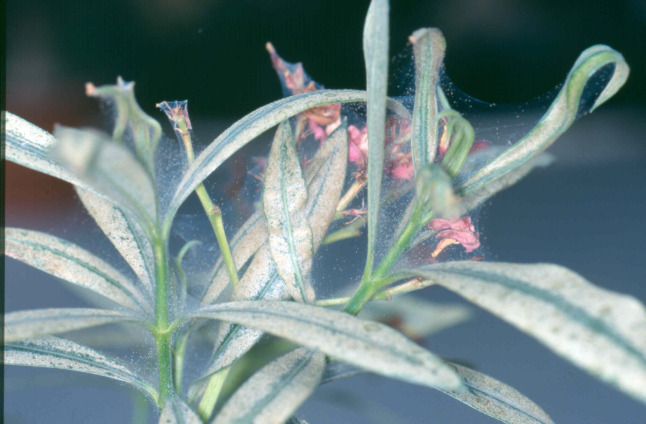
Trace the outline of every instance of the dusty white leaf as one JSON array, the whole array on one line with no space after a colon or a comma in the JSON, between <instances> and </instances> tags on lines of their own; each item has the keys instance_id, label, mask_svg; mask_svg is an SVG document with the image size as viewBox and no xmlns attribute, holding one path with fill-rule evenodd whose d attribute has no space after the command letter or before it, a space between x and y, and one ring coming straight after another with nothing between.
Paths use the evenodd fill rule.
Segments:
<instances>
[{"instance_id":1,"label":"dusty white leaf","mask_svg":"<svg viewBox=\"0 0 646 424\"><path fill-rule=\"evenodd\" d=\"M412 339L420 339L440 332L446 329L463 323L470 319L472 315L471 309L463 305L457 304L443 304L431 302L414 295L402 295L387 301L376 300L365 304L358 316L364 319L389 323L398 322L397 328Z\"/></svg>"},{"instance_id":2,"label":"dusty white leaf","mask_svg":"<svg viewBox=\"0 0 646 424\"><path fill-rule=\"evenodd\" d=\"M51 336L47 336L14 342L4 343L4 364L36 367L61 369L97 375L121 381L132 385L150 396L157 402L158 394L150 383L118 362L103 355L89 348L64 339Z\"/></svg>"},{"instance_id":3,"label":"dusty white leaf","mask_svg":"<svg viewBox=\"0 0 646 424\"><path fill-rule=\"evenodd\" d=\"M305 208L308 198L305 184L294 143L289 121L285 121L279 126L274 139L268 161L262 198L271 255L279 274L285 283L292 297L297 301L309 303L314 301L314 291L309 282L309 273L311 269L313 252L312 232L306 217Z\"/></svg>"},{"instance_id":4,"label":"dusty white leaf","mask_svg":"<svg viewBox=\"0 0 646 424\"><path fill-rule=\"evenodd\" d=\"M344 123L328 137L304 172L305 180L308 185L308 203L306 207L308 220L312 229L314 249L318 248L333 218L342 191L346 173L348 150L346 126ZM269 249L265 243L255 255L246 272L234 289L231 300L281 300L289 297L286 287L278 275L271 259ZM236 359L248 351L262 335L261 331L232 324L222 324L219 329L216 348L207 368L207 375L230 364Z\"/></svg>"},{"instance_id":5,"label":"dusty white leaf","mask_svg":"<svg viewBox=\"0 0 646 424\"><path fill-rule=\"evenodd\" d=\"M9 313L4 316L4 342L11 342L23 339L59 333L118 322L128 321L133 322L141 322L141 318L134 315L120 312L86 308L53 308L49 309L28 310Z\"/></svg>"},{"instance_id":6,"label":"dusty white leaf","mask_svg":"<svg viewBox=\"0 0 646 424\"><path fill-rule=\"evenodd\" d=\"M318 350L330 356L380 374L418 384L457 390L462 387L459 377L442 360L405 337L400 333L382 324L363 320L348 314L300 303L279 301L244 301L205 306L191 314L196 318L208 318L231 322L258 329L276 336L285 338L298 344Z\"/></svg>"},{"instance_id":7,"label":"dusty white leaf","mask_svg":"<svg viewBox=\"0 0 646 424\"><path fill-rule=\"evenodd\" d=\"M614 95L624 85L629 73L629 68L622 55L618 52L605 45L595 45L582 52L573 66L555 100L536 126L525 136L502 154L481 169L455 190L464 196L470 194L526 162L549 147L552 143L572 125L578 115L582 96L588 83L600 70L608 65L614 65L612 76L597 97L590 112Z\"/></svg>"},{"instance_id":8,"label":"dusty white leaf","mask_svg":"<svg viewBox=\"0 0 646 424\"><path fill-rule=\"evenodd\" d=\"M303 172L308 189L308 202L306 206L308 213L308 221L312 231L313 248L318 248L332 220L343 189L346 174L348 151L346 124L344 121L339 128L330 134ZM258 211L247 220L230 241L234 261L239 271L247 262L262 246L267 238L266 227L262 211ZM213 303L228 284L229 280L223 261L219 260L214 268L213 277L202 299L202 303Z\"/></svg>"},{"instance_id":9,"label":"dusty white leaf","mask_svg":"<svg viewBox=\"0 0 646 424\"><path fill-rule=\"evenodd\" d=\"M416 173L428 163L434 161L438 143L437 130L438 96L436 91L439 83L439 71L443 61L446 47L446 42L440 30L435 28L423 28L414 32L409 38L413 46L416 72L415 77L415 99L413 113L411 148L412 158Z\"/></svg>"},{"instance_id":10,"label":"dusty white leaf","mask_svg":"<svg viewBox=\"0 0 646 424\"><path fill-rule=\"evenodd\" d=\"M6 158L13 162L34 170L50 175L86 189L92 189L90 185L82 179L78 177L68 169L60 165L49 156L50 151L57 141L55 137L49 133L17 116L9 112L4 112L4 127L6 134Z\"/></svg>"},{"instance_id":11,"label":"dusty white leaf","mask_svg":"<svg viewBox=\"0 0 646 424\"><path fill-rule=\"evenodd\" d=\"M113 204L90 191L77 187L76 191L83 204L97 224L133 270L145 288L148 294L152 296L154 292L151 276L154 276L153 266L154 262L152 248L142 229L135 223L129 221L126 215Z\"/></svg>"},{"instance_id":12,"label":"dusty white leaf","mask_svg":"<svg viewBox=\"0 0 646 424\"><path fill-rule=\"evenodd\" d=\"M176 396L174 396L166 400L159 419L158 424L203 424L203 422L194 410L192 410L183 400Z\"/></svg>"},{"instance_id":13,"label":"dusty white leaf","mask_svg":"<svg viewBox=\"0 0 646 424\"><path fill-rule=\"evenodd\" d=\"M465 261L436 264L410 271L412 275L423 277L452 291L503 319L537 339L557 353L599 378L646 403L646 307L633 297L596 287L577 274L561 266L546 264L527 265Z\"/></svg>"},{"instance_id":14,"label":"dusty white leaf","mask_svg":"<svg viewBox=\"0 0 646 424\"><path fill-rule=\"evenodd\" d=\"M462 392L442 391L447 394L481 412L505 423L512 424L553 424L552 420L542 409L529 399L513 388L486 375L460 365L449 363L463 380L467 390Z\"/></svg>"},{"instance_id":15,"label":"dusty white leaf","mask_svg":"<svg viewBox=\"0 0 646 424\"><path fill-rule=\"evenodd\" d=\"M258 109L245 116L230 127L217 138L198 156L187 171L179 185L169 206L164 223L164 233L168 232L177 211L181 205L200 183L243 146L252 141L261 134L285 120L309 109L320 106L335 103L343 103L362 102L366 101L366 92L358 90L319 90L300 94L276 101ZM409 117L410 113L401 103L387 98L387 106L401 117Z\"/></svg>"},{"instance_id":16,"label":"dusty white leaf","mask_svg":"<svg viewBox=\"0 0 646 424\"><path fill-rule=\"evenodd\" d=\"M247 380L231 397L211 423L216 424L243 423L268 424L280 424L286 421L292 414L310 395L318 385L325 367L325 355L303 348L299 348L280 357L266 365Z\"/></svg>"},{"instance_id":17,"label":"dusty white leaf","mask_svg":"<svg viewBox=\"0 0 646 424\"><path fill-rule=\"evenodd\" d=\"M264 244L267 238L267 233L265 223L264 215L261 211L257 211L247 220L231 239L229 243L236 268L238 272L242 269L247 262ZM209 284L202 297L201 302L207 304L215 302L219 296L229 283L229 277L223 259L219 258L212 272Z\"/></svg>"},{"instance_id":18,"label":"dusty white leaf","mask_svg":"<svg viewBox=\"0 0 646 424\"><path fill-rule=\"evenodd\" d=\"M389 42L389 5L387 0L372 0L366 16L363 34L363 47L366 71L367 93L367 111L368 165L367 178L368 182L367 207L367 236L368 242L365 272L368 276L372 272L375 250L377 239L377 228L380 205L381 186L383 170L386 114L387 86L389 58L388 54Z\"/></svg>"},{"instance_id":19,"label":"dusty white leaf","mask_svg":"<svg viewBox=\"0 0 646 424\"><path fill-rule=\"evenodd\" d=\"M55 131L55 136L58 141L53 148L52 155L91 187L95 192L100 193L123 211L129 211L137 217L137 221L152 227L157 220L157 208L155 192L151 179L144 167L125 146L114 143L104 135L96 131L84 130L58 126Z\"/></svg>"},{"instance_id":20,"label":"dusty white leaf","mask_svg":"<svg viewBox=\"0 0 646 424\"><path fill-rule=\"evenodd\" d=\"M76 285L86 288L119 304L135 310L149 311L150 307L145 298L129 280L111 266L85 250L71 243L53 236L35 231L12 228L7 228L5 232L5 252L8 256Z\"/></svg>"}]
</instances>

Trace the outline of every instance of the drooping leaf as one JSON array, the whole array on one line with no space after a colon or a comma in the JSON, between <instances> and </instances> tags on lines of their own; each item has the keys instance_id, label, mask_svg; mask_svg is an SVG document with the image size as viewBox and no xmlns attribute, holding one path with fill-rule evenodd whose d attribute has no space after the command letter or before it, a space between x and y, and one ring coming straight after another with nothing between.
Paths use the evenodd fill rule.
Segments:
<instances>
[{"instance_id":1,"label":"drooping leaf","mask_svg":"<svg viewBox=\"0 0 646 424\"><path fill-rule=\"evenodd\" d=\"M428 163L433 163L437 149L437 124L438 102L436 90L439 82L439 71L443 61L446 43L441 31L435 28L423 28L414 32L409 38L413 45L415 60L416 75L415 84L415 100L413 112L411 147L412 158L416 173Z\"/></svg>"},{"instance_id":2,"label":"drooping leaf","mask_svg":"<svg viewBox=\"0 0 646 424\"><path fill-rule=\"evenodd\" d=\"M58 126L55 131L55 136L58 141L53 148L52 155L81 179L91 186L95 192L100 193L107 198L124 212L129 211L135 215L136 221L151 227L157 218L157 207L154 188L149 175L142 165L126 147L112 142L100 132Z\"/></svg>"},{"instance_id":3,"label":"drooping leaf","mask_svg":"<svg viewBox=\"0 0 646 424\"><path fill-rule=\"evenodd\" d=\"M26 366L61 369L97 375L125 382L144 392L157 402L159 395L150 383L118 362L103 355L89 348L64 339L51 336L47 336L14 342L4 343L4 364Z\"/></svg>"},{"instance_id":4,"label":"drooping leaf","mask_svg":"<svg viewBox=\"0 0 646 424\"><path fill-rule=\"evenodd\" d=\"M477 410L502 422L510 424L553 424L551 418L536 404L513 388L484 374L457 364L450 364L461 378L468 390L460 392L441 390L445 393Z\"/></svg>"},{"instance_id":5,"label":"drooping leaf","mask_svg":"<svg viewBox=\"0 0 646 424\"><path fill-rule=\"evenodd\" d=\"M284 121L277 130L268 161L262 198L271 255L278 273L285 283L291 296L297 301L309 303L314 301L314 291L309 282L309 273L311 269L313 253L312 231L306 218L305 208L308 198L305 184L294 143L289 121Z\"/></svg>"},{"instance_id":6,"label":"drooping leaf","mask_svg":"<svg viewBox=\"0 0 646 424\"><path fill-rule=\"evenodd\" d=\"M145 298L129 280L111 266L85 250L71 243L50 235L35 231L12 228L7 228L5 232L5 252L8 256L76 285L86 288L119 304L134 310L149 311L150 307Z\"/></svg>"},{"instance_id":7,"label":"drooping leaf","mask_svg":"<svg viewBox=\"0 0 646 424\"><path fill-rule=\"evenodd\" d=\"M308 190L307 218L312 229L314 250L318 248L332 220L341 195L346 173L348 150L346 124L344 123L332 133L318 151L304 172ZM257 251L246 272L234 289L231 300L279 300L288 298L288 293L273 265L266 243ZM215 351L207 369L206 376L230 364L253 346L262 335L262 331L233 324L223 324L219 330Z\"/></svg>"},{"instance_id":8,"label":"drooping leaf","mask_svg":"<svg viewBox=\"0 0 646 424\"><path fill-rule=\"evenodd\" d=\"M238 150L264 132L283 121L304 111L322 105L334 103L349 103L366 101L366 92L358 90L319 90L296 95L271 103L252 112L236 122L210 144L195 160L186 173L179 185L170 204L165 218L164 227L166 234L177 211L186 198L194 191L195 187L207 177ZM388 100L387 106L401 117L409 116L409 112L399 103L393 100Z\"/></svg>"},{"instance_id":9,"label":"drooping leaf","mask_svg":"<svg viewBox=\"0 0 646 424\"><path fill-rule=\"evenodd\" d=\"M145 288L147 293L152 296L154 291L151 279L154 274L154 262L152 248L142 229L135 223L130 221L124 213L111 203L90 191L76 187L76 191L84 206L102 231L133 270Z\"/></svg>"},{"instance_id":10,"label":"drooping leaf","mask_svg":"<svg viewBox=\"0 0 646 424\"><path fill-rule=\"evenodd\" d=\"M458 294L501 318L540 341L557 353L590 373L646 403L646 307L633 297L596 287L574 272L556 265L542 264L527 265L465 261L436 264L411 271L411 275L426 278Z\"/></svg>"},{"instance_id":11,"label":"drooping leaf","mask_svg":"<svg viewBox=\"0 0 646 424\"><path fill-rule=\"evenodd\" d=\"M382 324L363 320L348 314L300 303L279 301L244 301L204 306L191 315L196 318L207 318L232 322L257 329L311 348L319 350L327 355L380 374L418 384L457 390L461 388L461 382L453 370L439 358L408 339L398 332Z\"/></svg>"},{"instance_id":12,"label":"drooping leaf","mask_svg":"<svg viewBox=\"0 0 646 424\"><path fill-rule=\"evenodd\" d=\"M583 93L587 83L603 68L610 66L614 67L612 76L599 94L589 112L591 112L615 94L624 85L629 73L629 68L622 55L609 47L604 45L595 45L583 51L570 71L562 88L550 107L537 125L524 137L513 146L480 170L457 189L461 195L465 196L518 167L547 148L564 132L569 128L576 118L579 111Z\"/></svg>"},{"instance_id":13,"label":"drooping leaf","mask_svg":"<svg viewBox=\"0 0 646 424\"><path fill-rule=\"evenodd\" d=\"M288 353L267 364L244 383L231 397L211 423L216 424L241 423L281 423L288 419L296 410L310 395L318 385L325 367L325 355L315 351L299 348Z\"/></svg>"},{"instance_id":14,"label":"drooping leaf","mask_svg":"<svg viewBox=\"0 0 646 424\"><path fill-rule=\"evenodd\" d=\"M203 422L194 410L192 410L183 400L176 396L173 396L165 401L165 403L160 415L158 424L203 424Z\"/></svg>"},{"instance_id":15,"label":"drooping leaf","mask_svg":"<svg viewBox=\"0 0 646 424\"><path fill-rule=\"evenodd\" d=\"M368 182L367 205L367 255L364 276L372 274L375 249L377 238L377 228L380 205L381 184L383 171L386 113L388 67L389 59L388 55L389 39L389 5L387 0L372 0L368 10L365 22L363 36L363 47L366 70L367 94L367 112L368 164L367 178Z\"/></svg>"},{"instance_id":16,"label":"drooping leaf","mask_svg":"<svg viewBox=\"0 0 646 424\"><path fill-rule=\"evenodd\" d=\"M118 322L141 322L141 318L134 315L115 311L85 308L53 308L49 309L28 310L9 313L4 316L4 342L13 342L18 340L65 332L75 330Z\"/></svg>"}]
</instances>

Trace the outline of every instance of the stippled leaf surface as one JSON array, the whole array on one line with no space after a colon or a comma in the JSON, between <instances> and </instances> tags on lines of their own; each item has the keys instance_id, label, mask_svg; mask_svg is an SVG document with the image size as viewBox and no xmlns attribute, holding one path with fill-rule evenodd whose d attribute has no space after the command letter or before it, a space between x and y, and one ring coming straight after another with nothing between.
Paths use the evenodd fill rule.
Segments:
<instances>
[{"instance_id":1,"label":"stippled leaf surface","mask_svg":"<svg viewBox=\"0 0 646 424\"><path fill-rule=\"evenodd\" d=\"M314 302L314 291L309 282L309 273L311 269L313 253L312 232L307 219L305 208L308 198L307 190L298 158L289 121L285 121L278 128L269 156L262 199L268 234L268 240L273 261L281 278L285 283L292 298L301 302L310 303Z\"/></svg>"},{"instance_id":2,"label":"stippled leaf surface","mask_svg":"<svg viewBox=\"0 0 646 424\"><path fill-rule=\"evenodd\" d=\"M370 4L365 20L363 36L363 48L366 71L367 93L367 112L368 162L367 183L368 187L367 202L367 236L368 242L364 275L370 275L372 271L377 237L377 228L380 205L381 186L383 170L386 114L388 67L389 59L388 55L389 39L389 5L387 0L373 0Z\"/></svg>"},{"instance_id":3,"label":"stippled leaf surface","mask_svg":"<svg viewBox=\"0 0 646 424\"><path fill-rule=\"evenodd\" d=\"M238 150L261 134L285 120L309 109L327 104L361 102L366 101L366 92L358 90L319 90L296 95L276 101L258 109L239 120L213 141L195 160L186 173L179 185L174 195L165 218L164 227L167 233L177 211L181 205L197 186ZM401 117L407 117L411 115L406 108L396 101L389 99L385 101L388 107Z\"/></svg>"},{"instance_id":4,"label":"stippled leaf surface","mask_svg":"<svg viewBox=\"0 0 646 424\"><path fill-rule=\"evenodd\" d=\"M288 419L293 413L310 395L318 385L325 367L325 355L308 349L298 348L280 357L266 365L246 381L231 397L211 423L216 424L241 423L281 423Z\"/></svg>"},{"instance_id":5,"label":"stippled leaf surface","mask_svg":"<svg viewBox=\"0 0 646 424\"><path fill-rule=\"evenodd\" d=\"M203 422L194 410L192 410L183 400L176 396L170 397L172 398L167 399L161 412L158 424L203 424Z\"/></svg>"},{"instance_id":6,"label":"stippled leaf surface","mask_svg":"<svg viewBox=\"0 0 646 424\"><path fill-rule=\"evenodd\" d=\"M159 395L150 383L118 362L103 355L89 348L70 341L52 336L46 336L14 342L4 343L4 364L9 365L14 365L61 369L97 375L121 381L132 385L150 396L156 401Z\"/></svg>"},{"instance_id":7,"label":"stippled leaf surface","mask_svg":"<svg viewBox=\"0 0 646 424\"><path fill-rule=\"evenodd\" d=\"M428 163L434 161L438 143L437 130L438 98L436 91L439 81L439 71L443 61L446 43L442 34L437 28L423 28L414 32L409 38L413 45L416 72L415 85L415 99L413 112L411 150L412 158L416 173Z\"/></svg>"},{"instance_id":8,"label":"stippled leaf surface","mask_svg":"<svg viewBox=\"0 0 646 424\"><path fill-rule=\"evenodd\" d=\"M551 418L536 404L513 388L484 374L457 364L450 364L462 379L468 390L460 392L442 390L445 393L477 410L502 422L510 424L553 424Z\"/></svg>"},{"instance_id":9,"label":"stippled leaf surface","mask_svg":"<svg viewBox=\"0 0 646 424\"><path fill-rule=\"evenodd\" d=\"M347 132L345 122L328 137L303 173L308 189L307 217L312 230L314 249L318 248L332 220L341 195L346 174L348 150ZM281 280L272 262L268 246L264 244L252 260L247 270L233 291L232 300L277 300L289 298L285 285ZM230 364L255 344L262 334L259 330L244 327L234 324L223 324L219 332L215 351L208 368L207 375Z\"/></svg>"},{"instance_id":10,"label":"stippled leaf surface","mask_svg":"<svg viewBox=\"0 0 646 424\"><path fill-rule=\"evenodd\" d=\"M318 350L330 356L380 374L418 384L457 390L461 388L461 381L454 371L439 358L416 344L391 328L379 323L363 320L348 314L300 303L276 301L244 301L205 306L193 313L194 318L208 318L231 322L250 327L287 339L304 346Z\"/></svg>"},{"instance_id":11,"label":"stippled leaf surface","mask_svg":"<svg viewBox=\"0 0 646 424\"><path fill-rule=\"evenodd\" d=\"M152 248L142 229L135 223L130 221L124 213L111 203L90 191L76 187L76 191L84 206L107 237L130 266L149 295L153 296L154 290L152 281L154 262Z\"/></svg>"},{"instance_id":12,"label":"stippled leaf surface","mask_svg":"<svg viewBox=\"0 0 646 424\"><path fill-rule=\"evenodd\" d=\"M535 127L524 137L498 157L485 166L463 184L455 190L462 195L467 195L523 164L547 148L572 125L577 116L585 87L598 71L609 65L614 65L613 75L598 95L590 111L595 109L615 94L624 85L629 73L629 68L622 55L609 47L604 45L595 45L582 52L570 71L562 88L550 107Z\"/></svg>"},{"instance_id":13,"label":"stippled leaf surface","mask_svg":"<svg viewBox=\"0 0 646 424\"><path fill-rule=\"evenodd\" d=\"M29 310L7 313L4 319L4 342L12 342L23 339L53 334L124 321L141 322L141 318L131 314L108 310L85 308L52 308L48 309Z\"/></svg>"},{"instance_id":14,"label":"stippled leaf surface","mask_svg":"<svg viewBox=\"0 0 646 424\"><path fill-rule=\"evenodd\" d=\"M125 146L114 143L102 133L89 130L81 130L59 126L55 130L55 136L58 141L53 148L52 154L56 159L89 185L96 192L101 194L115 204L121 211L131 213L136 217L136 221L142 224L146 229L153 226L157 218L157 207L155 191L149 175L143 166Z\"/></svg>"},{"instance_id":15,"label":"stippled leaf surface","mask_svg":"<svg viewBox=\"0 0 646 424\"><path fill-rule=\"evenodd\" d=\"M88 184L72 172L55 161L49 155L50 151L57 141L55 137L46 131L9 112L4 112L4 127L6 138L6 157L8 160L26 167L52 176L87 189L92 189Z\"/></svg>"},{"instance_id":16,"label":"stippled leaf surface","mask_svg":"<svg viewBox=\"0 0 646 424\"><path fill-rule=\"evenodd\" d=\"M646 403L646 307L633 297L596 287L577 274L561 266L546 264L528 265L466 261L436 264L411 271L414 275L426 278L458 294L501 318L542 342L555 352L604 381Z\"/></svg>"},{"instance_id":17,"label":"stippled leaf surface","mask_svg":"<svg viewBox=\"0 0 646 424\"><path fill-rule=\"evenodd\" d=\"M50 235L35 231L12 228L7 228L5 232L5 253L11 257L78 286L84 287L121 305L134 310L147 311L151 308L145 298L129 280L107 263L74 244Z\"/></svg>"}]
</instances>

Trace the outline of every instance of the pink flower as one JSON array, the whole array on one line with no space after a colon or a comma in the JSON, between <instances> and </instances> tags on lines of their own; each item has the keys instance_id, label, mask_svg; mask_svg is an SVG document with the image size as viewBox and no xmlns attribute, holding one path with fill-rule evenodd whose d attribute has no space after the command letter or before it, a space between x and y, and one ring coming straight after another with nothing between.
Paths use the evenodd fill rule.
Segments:
<instances>
[{"instance_id":1,"label":"pink flower","mask_svg":"<svg viewBox=\"0 0 646 424\"><path fill-rule=\"evenodd\" d=\"M321 143L336 129L341 125L341 119L340 116L337 120L327 125L323 126L313 119L308 119L308 124L307 124L309 132L313 135L315 139ZM304 133L303 136L307 136Z\"/></svg>"},{"instance_id":2,"label":"pink flower","mask_svg":"<svg viewBox=\"0 0 646 424\"><path fill-rule=\"evenodd\" d=\"M412 163L410 159L410 153L406 154L402 153L396 153L393 159L387 165L387 172L392 178L399 179L412 180L414 175L414 168Z\"/></svg>"},{"instance_id":3,"label":"pink flower","mask_svg":"<svg viewBox=\"0 0 646 424\"><path fill-rule=\"evenodd\" d=\"M428 228L439 231L435 238L443 239L438 244L435 250L432 254L432 258L436 258L446 247L452 244L461 244L465 249L466 253L470 253L480 246L479 235L475 230L470 217L466 216L461 218L453 219L432 219L427 225Z\"/></svg>"},{"instance_id":4,"label":"pink flower","mask_svg":"<svg viewBox=\"0 0 646 424\"><path fill-rule=\"evenodd\" d=\"M351 124L347 129L349 138L349 153L348 160L355 163L355 164L360 170L364 169L367 162L368 151L367 128L364 128L360 130Z\"/></svg>"},{"instance_id":5,"label":"pink flower","mask_svg":"<svg viewBox=\"0 0 646 424\"><path fill-rule=\"evenodd\" d=\"M269 41L265 46L269 53L273 66L280 78L283 89L284 96L304 93L318 90L324 88L314 82L305 71L301 62L295 64L284 61L277 53L273 45ZM321 125L331 125L339 119L341 108L341 104L331 104L317 107L305 111L304 115L310 119Z\"/></svg>"}]
</instances>

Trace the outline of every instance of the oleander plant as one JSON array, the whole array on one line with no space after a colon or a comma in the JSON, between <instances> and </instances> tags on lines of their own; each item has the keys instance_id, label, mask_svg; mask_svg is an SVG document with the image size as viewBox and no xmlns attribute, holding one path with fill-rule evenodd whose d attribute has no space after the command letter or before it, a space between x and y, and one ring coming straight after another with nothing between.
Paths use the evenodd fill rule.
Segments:
<instances>
[{"instance_id":1,"label":"oleander plant","mask_svg":"<svg viewBox=\"0 0 646 424\"><path fill-rule=\"evenodd\" d=\"M504 147L476 137L473 125L454 106L442 82L445 41L439 29L419 29L410 36L415 66L414 96L388 98L388 1L372 0L363 29L367 90L328 90L312 80L300 64L286 63L269 42L266 46L286 96L241 118L201 151L194 151L192 127L185 101L162 101L157 105L166 115L178 140L163 137L162 126L137 106L133 84L119 78L116 85L86 85L87 94L111 105L116 114L112 134L58 126L52 135L7 111L3 114L7 160L72 183L83 205L130 269L122 269L80 246L46 233L20 228L5 228L5 254L94 294L92 307L38 309L7 313L4 325L4 364L62 369L108 377L139 389L159 411L159 423L303 423L294 413L319 385L366 371L436 389L504 423L553 423L548 414L518 391L473 369L447 361L416 343L414 335L456 325L469 317L463 306L446 307L422 318L426 330L412 331L423 308L437 308L406 293L440 285L523 331L575 365L639 401L646 403L646 308L635 298L597 287L561 265L484 262L474 213L491 197L550 160L543 152L581 115L589 113L613 96L627 80L629 69L621 54L606 45L595 45L581 52L555 97L532 129ZM203 182L245 145L276 126L268 158L258 158L251 177L260 188L254 211L243 216L227 216L233 209L214 201ZM118 324L125 337L137 327L155 341L146 373L135 371L126 361L72 340L79 331L90 328L98 335L107 324ZM336 297L323 296L321 278L311 272L322 245L329 254L357 237L367 243L360 279L343 283L351 290ZM196 240L178 241L172 234L181 205L195 193L212 228L213 249ZM387 312L411 320L408 325L378 321ZM203 355L187 354L197 345L209 347Z\"/></svg>"}]
</instances>

